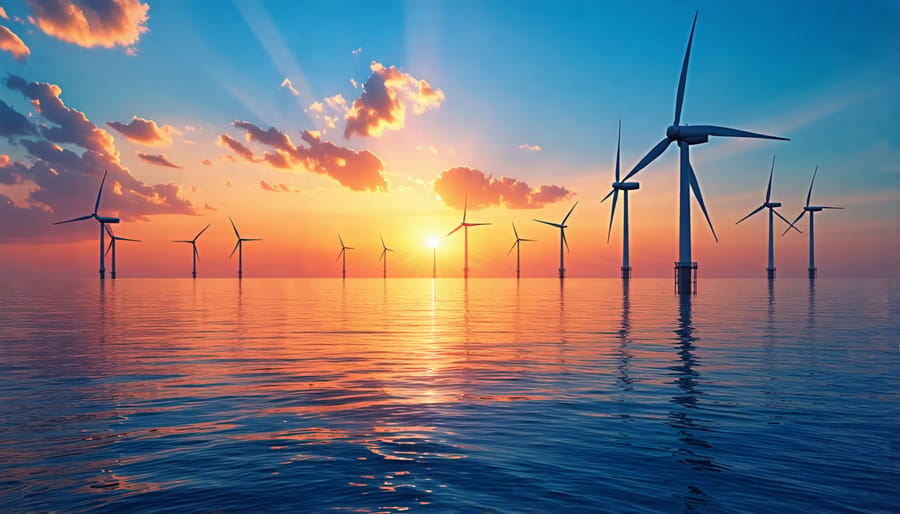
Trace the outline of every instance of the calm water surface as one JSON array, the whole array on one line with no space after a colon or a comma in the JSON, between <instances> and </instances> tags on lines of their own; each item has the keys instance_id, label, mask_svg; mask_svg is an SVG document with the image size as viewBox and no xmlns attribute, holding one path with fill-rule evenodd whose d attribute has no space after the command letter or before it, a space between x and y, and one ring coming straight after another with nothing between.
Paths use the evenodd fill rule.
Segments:
<instances>
[{"instance_id":1,"label":"calm water surface","mask_svg":"<svg viewBox=\"0 0 900 514\"><path fill-rule=\"evenodd\" d=\"M895 512L900 502L900 442L898 398L900 282L779 279L772 289L765 280L701 280L697 296L674 296L671 280L591 280L461 280L144 280L109 281L0 281L0 510L354 511L543 512L575 511L650 512L842 511Z\"/></svg>"}]
</instances>

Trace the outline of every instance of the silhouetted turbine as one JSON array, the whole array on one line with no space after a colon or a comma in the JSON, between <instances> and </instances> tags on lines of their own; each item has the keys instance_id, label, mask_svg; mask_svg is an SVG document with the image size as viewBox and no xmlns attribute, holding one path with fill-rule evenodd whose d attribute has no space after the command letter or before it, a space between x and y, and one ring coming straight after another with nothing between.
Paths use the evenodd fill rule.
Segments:
<instances>
[{"instance_id":1,"label":"silhouetted turbine","mask_svg":"<svg viewBox=\"0 0 900 514\"><path fill-rule=\"evenodd\" d=\"M568 244L565 235L565 228L567 228L566 222L569 217L576 206L577 206L577 200L560 223L555 223L534 219L532 220L534 221L556 227L560 229L560 257L559 278L561 279L565 278L564 255L563 246L568 252Z\"/></svg>"},{"instance_id":2,"label":"silhouetted turbine","mask_svg":"<svg viewBox=\"0 0 900 514\"><path fill-rule=\"evenodd\" d=\"M193 249L192 254L192 277L196 279L196 266L199 256L196 244L197 239L210 227L209 223L205 228L200 231L192 240L175 240L171 242L180 243L187 243L191 244Z\"/></svg>"},{"instance_id":3,"label":"silhouetted turbine","mask_svg":"<svg viewBox=\"0 0 900 514\"><path fill-rule=\"evenodd\" d=\"M99 216L98 213L103 187L108 171L105 171L101 182L94 208L92 214L76 218L53 223L57 225L85 220L93 218L97 220L100 225L100 262L99 271L100 279L105 279L105 224L120 223L120 218Z\"/></svg>"},{"instance_id":4,"label":"silhouetted turbine","mask_svg":"<svg viewBox=\"0 0 900 514\"><path fill-rule=\"evenodd\" d=\"M508 256L514 248L517 252L517 256L516 279L520 278L520 242L531 242L536 241L531 239L520 238L518 234L514 223L512 223L512 227L514 232L515 237L515 241L510 249L507 254Z\"/></svg>"},{"instance_id":5,"label":"silhouetted turbine","mask_svg":"<svg viewBox=\"0 0 900 514\"><path fill-rule=\"evenodd\" d=\"M255 238L242 238L239 233L232 219L229 216L229 220L232 226L237 239L236 244L228 258L233 257L234 252L238 250L239 256L239 261L238 276L240 280L242 277L242 246L243 242L254 241L260 241L263 239Z\"/></svg>"},{"instance_id":6,"label":"silhouetted turbine","mask_svg":"<svg viewBox=\"0 0 900 514\"><path fill-rule=\"evenodd\" d=\"M120 240L126 241L141 242L140 240L132 239L116 236L114 234L109 225L104 225L106 231L110 237L110 242L105 253L111 253L111 279L116 279L116 242Z\"/></svg>"},{"instance_id":7,"label":"silhouetted turbine","mask_svg":"<svg viewBox=\"0 0 900 514\"><path fill-rule=\"evenodd\" d=\"M341 246L341 250L338 256L338 260L343 258L342 263L342 278L345 279L346 277L346 251L354 249L353 247L349 247L345 245L339 233L339 239Z\"/></svg>"},{"instance_id":8,"label":"silhouetted turbine","mask_svg":"<svg viewBox=\"0 0 900 514\"><path fill-rule=\"evenodd\" d=\"M809 263L808 274L809 278L816 278L817 274L817 270L815 264L814 239L814 216L815 212L819 212L825 209L843 209L843 207L823 206L816 206L810 205L812 190L817 171L817 165L816 167L811 182L806 200L806 204L800 214L793 220L792 224L796 224L808 211L810 215L809 224ZM787 230L782 234L786 234Z\"/></svg>"},{"instance_id":9,"label":"silhouetted turbine","mask_svg":"<svg viewBox=\"0 0 900 514\"><path fill-rule=\"evenodd\" d=\"M609 242L616 208L619 191L623 191L623 207L624 211L623 228L623 260L621 270L622 279L630 279L631 275L630 256L629 221L628 192L631 190L637 190L641 185L637 182L620 182L620 152L621 130L621 122L620 120L617 144L617 149L615 169L615 180L612 184L613 200L611 210L607 242ZM603 200L609 197L608 194Z\"/></svg>"},{"instance_id":10,"label":"silhouetted turbine","mask_svg":"<svg viewBox=\"0 0 900 514\"><path fill-rule=\"evenodd\" d=\"M462 222L455 228L447 234L447 237L461 228L464 228L464 237L465 241L464 246L464 278L468 278L468 273L469 269L468 264L468 227L488 225L492 223L472 223L466 222L467 206L467 195L464 202L464 212Z\"/></svg>"},{"instance_id":11,"label":"silhouetted turbine","mask_svg":"<svg viewBox=\"0 0 900 514\"><path fill-rule=\"evenodd\" d=\"M382 247L383 245L383 250L379 259L379 262L383 260L383 278L386 278L386 269L387 257L386 259L387 252L393 252L394 250L387 247L386 246L384 241L383 236L380 235L381 241Z\"/></svg>"}]
</instances>

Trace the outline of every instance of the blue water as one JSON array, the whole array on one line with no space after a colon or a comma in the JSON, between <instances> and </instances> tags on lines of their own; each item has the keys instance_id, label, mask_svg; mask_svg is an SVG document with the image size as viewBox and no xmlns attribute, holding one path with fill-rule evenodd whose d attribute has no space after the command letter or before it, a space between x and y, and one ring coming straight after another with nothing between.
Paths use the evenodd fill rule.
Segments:
<instances>
[{"instance_id":1,"label":"blue water","mask_svg":"<svg viewBox=\"0 0 900 514\"><path fill-rule=\"evenodd\" d=\"M248 511L627 512L898 511L900 478L898 378L900 367L900 282L779 279L772 289L765 280L701 280L694 297L675 296L671 280L590 280L443 280L141 280L108 281L0 281L0 511Z\"/></svg>"}]
</instances>

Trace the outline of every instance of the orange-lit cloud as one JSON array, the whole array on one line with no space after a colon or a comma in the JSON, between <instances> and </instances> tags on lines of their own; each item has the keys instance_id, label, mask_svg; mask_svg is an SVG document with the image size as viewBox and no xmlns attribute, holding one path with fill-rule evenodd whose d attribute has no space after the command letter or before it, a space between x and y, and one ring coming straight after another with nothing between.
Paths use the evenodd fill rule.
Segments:
<instances>
[{"instance_id":1,"label":"orange-lit cloud","mask_svg":"<svg viewBox=\"0 0 900 514\"><path fill-rule=\"evenodd\" d=\"M363 93L353 103L345 118L347 122L344 134L345 138L349 138L354 134L371 137L379 137L386 129L397 130L405 126L405 117L407 105L411 106L415 114L420 114L429 109L437 108L445 98L442 90L432 88L425 80L417 80L409 74L401 72L393 66L387 68L373 60L370 66L372 73L363 86Z\"/></svg>"},{"instance_id":2,"label":"orange-lit cloud","mask_svg":"<svg viewBox=\"0 0 900 514\"><path fill-rule=\"evenodd\" d=\"M300 192L300 190L296 188L293 189L285 184L276 184L274 185L270 184L264 180L260 180L260 186L263 190L273 192Z\"/></svg>"},{"instance_id":3,"label":"orange-lit cloud","mask_svg":"<svg viewBox=\"0 0 900 514\"><path fill-rule=\"evenodd\" d=\"M167 159L164 155L160 154L151 154L137 153L138 157L144 161L148 163L153 164L159 166L168 167L178 169L182 169L182 167L173 163Z\"/></svg>"},{"instance_id":4,"label":"orange-lit cloud","mask_svg":"<svg viewBox=\"0 0 900 514\"><path fill-rule=\"evenodd\" d=\"M212 161L208 159L204 159L201 163L206 166L212 166Z\"/></svg>"},{"instance_id":5,"label":"orange-lit cloud","mask_svg":"<svg viewBox=\"0 0 900 514\"><path fill-rule=\"evenodd\" d=\"M495 178L479 170L462 167L443 170L433 184L434 190L446 205L459 209L463 209L467 196L469 208L477 209L494 205L502 206L512 209L533 209L540 208L547 204L568 199L574 193L563 187L554 185L543 185L533 188L526 183L509 177Z\"/></svg>"},{"instance_id":6,"label":"orange-lit cloud","mask_svg":"<svg viewBox=\"0 0 900 514\"><path fill-rule=\"evenodd\" d=\"M64 41L88 48L99 46L109 48L119 46L129 48L136 44L143 33L147 31L147 26L149 5L136 0L106 0L101 2L85 0L26 0L32 11L34 24L47 34Z\"/></svg>"},{"instance_id":7,"label":"orange-lit cloud","mask_svg":"<svg viewBox=\"0 0 900 514\"><path fill-rule=\"evenodd\" d=\"M0 8L0 18L7 19L8 21L9 17L5 10L1 5Z\"/></svg>"},{"instance_id":8,"label":"orange-lit cloud","mask_svg":"<svg viewBox=\"0 0 900 514\"><path fill-rule=\"evenodd\" d=\"M6 51L11 53L18 62L24 63L30 54L30 50L28 47L18 36L5 26L0 26L0 51Z\"/></svg>"},{"instance_id":9,"label":"orange-lit cloud","mask_svg":"<svg viewBox=\"0 0 900 514\"><path fill-rule=\"evenodd\" d=\"M219 145L229 148L242 158L250 162L265 162L278 169L304 170L329 176L350 189L356 191L388 191L388 184L384 175L384 165L376 155L366 150L358 152L348 148L340 147L321 139L318 133L305 130L300 137L307 146L295 145L288 135L273 127L264 130L249 122L243 121L234 121L233 126L246 132L245 138L248 143L256 142L273 149L258 156L247 146L226 134L220 134L218 141Z\"/></svg>"},{"instance_id":10,"label":"orange-lit cloud","mask_svg":"<svg viewBox=\"0 0 900 514\"><path fill-rule=\"evenodd\" d=\"M280 85L280 89L287 88L293 96L299 96L300 94L298 90L294 86L292 82L288 78L284 78L284 79Z\"/></svg>"},{"instance_id":11,"label":"orange-lit cloud","mask_svg":"<svg viewBox=\"0 0 900 514\"><path fill-rule=\"evenodd\" d=\"M132 120L126 124L114 121L106 123L111 127L125 136L129 141L148 146L163 147L171 145L173 141L171 135L182 135L181 131L169 125L158 126L153 120L148 120L137 116L133 116Z\"/></svg>"}]
</instances>

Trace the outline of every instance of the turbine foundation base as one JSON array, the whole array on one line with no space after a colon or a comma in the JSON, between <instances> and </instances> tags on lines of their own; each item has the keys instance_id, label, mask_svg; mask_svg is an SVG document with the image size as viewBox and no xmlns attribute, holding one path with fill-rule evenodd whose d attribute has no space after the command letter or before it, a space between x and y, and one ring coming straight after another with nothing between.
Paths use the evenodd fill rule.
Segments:
<instances>
[{"instance_id":1,"label":"turbine foundation base","mask_svg":"<svg viewBox=\"0 0 900 514\"><path fill-rule=\"evenodd\" d=\"M813 279L817 278L817 268L808 268L808 278Z\"/></svg>"},{"instance_id":2,"label":"turbine foundation base","mask_svg":"<svg viewBox=\"0 0 900 514\"><path fill-rule=\"evenodd\" d=\"M111 279L116 279L116 272L111 272Z\"/></svg>"},{"instance_id":3,"label":"turbine foundation base","mask_svg":"<svg viewBox=\"0 0 900 514\"><path fill-rule=\"evenodd\" d=\"M774 267L770 268L767 267L766 269L767 273L767 278L770 280L775 279L775 269Z\"/></svg>"},{"instance_id":4,"label":"turbine foundation base","mask_svg":"<svg viewBox=\"0 0 900 514\"><path fill-rule=\"evenodd\" d=\"M564 279L565 277L565 268L560 268L558 269L559 273L559 277L560 279Z\"/></svg>"},{"instance_id":5,"label":"turbine foundation base","mask_svg":"<svg viewBox=\"0 0 900 514\"><path fill-rule=\"evenodd\" d=\"M697 262L684 263L676 262L674 266L675 280L675 286L676 294L688 295L697 293L697 274L698 266Z\"/></svg>"},{"instance_id":6,"label":"turbine foundation base","mask_svg":"<svg viewBox=\"0 0 900 514\"><path fill-rule=\"evenodd\" d=\"M632 268L630 267L623 267L625 266L621 267L621 278L624 279L629 279L631 278L631 274Z\"/></svg>"}]
</instances>

